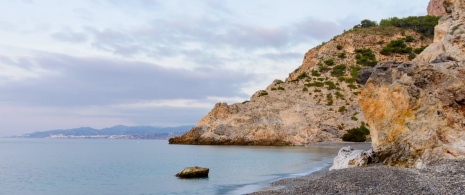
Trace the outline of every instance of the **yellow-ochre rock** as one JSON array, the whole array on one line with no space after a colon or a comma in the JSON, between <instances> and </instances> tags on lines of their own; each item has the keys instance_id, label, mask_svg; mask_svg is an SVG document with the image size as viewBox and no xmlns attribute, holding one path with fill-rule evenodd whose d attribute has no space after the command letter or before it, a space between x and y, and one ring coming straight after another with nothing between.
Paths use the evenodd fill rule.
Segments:
<instances>
[{"instance_id":1,"label":"yellow-ochre rock","mask_svg":"<svg viewBox=\"0 0 465 195\"><path fill-rule=\"evenodd\" d=\"M361 93L358 100L362 110L370 127L373 149L378 159L386 164L413 167L420 167L433 161L444 158L465 158L465 62L450 61L439 63L418 63L407 62L403 63L393 62L383 63L376 66Z\"/></svg>"},{"instance_id":2,"label":"yellow-ochre rock","mask_svg":"<svg viewBox=\"0 0 465 195\"><path fill-rule=\"evenodd\" d=\"M412 62L397 62L393 61L379 64L373 68L360 71L357 81L365 86L358 97L359 104L370 127L373 148L375 159L386 164L410 167L421 167L427 164L440 159L452 159L465 158L465 40L464 26L465 0L445 0L446 9L448 14L444 16L436 28L435 43L430 46Z\"/></svg>"}]
</instances>

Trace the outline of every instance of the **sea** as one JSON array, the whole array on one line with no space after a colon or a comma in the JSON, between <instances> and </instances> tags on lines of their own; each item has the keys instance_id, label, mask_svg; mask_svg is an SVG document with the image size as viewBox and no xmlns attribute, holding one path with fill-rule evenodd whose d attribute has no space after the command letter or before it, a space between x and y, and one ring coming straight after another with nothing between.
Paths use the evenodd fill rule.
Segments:
<instances>
[{"instance_id":1,"label":"sea","mask_svg":"<svg viewBox=\"0 0 465 195\"><path fill-rule=\"evenodd\" d=\"M260 190L279 179L302 176L324 169L328 168L341 147L351 145L356 148L370 148L369 144L321 144L297 147L251 146L212 146L170 145L167 140L122 140L100 139L50 139L0 138L0 194L10 195L52 195L56 194L79 195L89 194L108 195L190 194L228 194L232 195L249 193ZM189 166L196 166L205 167L210 169L209 177L204 179L181 179L174 177L176 173Z\"/></svg>"}]
</instances>

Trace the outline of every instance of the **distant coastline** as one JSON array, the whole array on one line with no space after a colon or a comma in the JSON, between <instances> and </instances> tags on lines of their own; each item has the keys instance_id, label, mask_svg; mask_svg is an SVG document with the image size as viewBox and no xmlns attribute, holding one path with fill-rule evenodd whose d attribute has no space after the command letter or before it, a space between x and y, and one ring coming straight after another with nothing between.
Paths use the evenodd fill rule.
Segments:
<instances>
[{"instance_id":1,"label":"distant coastline","mask_svg":"<svg viewBox=\"0 0 465 195\"><path fill-rule=\"evenodd\" d=\"M25 134L17 136L6 137L8 138L37 138L60 139L149 139L166 140L172 137L181 135L191 129L193 125L189 125L172 127L139 126L127 126L120 125L101 129L96 129L88 127L83 127L71 129L50 130L46 131L37 131L33 133Z\"/></svg>"}]
</instances>

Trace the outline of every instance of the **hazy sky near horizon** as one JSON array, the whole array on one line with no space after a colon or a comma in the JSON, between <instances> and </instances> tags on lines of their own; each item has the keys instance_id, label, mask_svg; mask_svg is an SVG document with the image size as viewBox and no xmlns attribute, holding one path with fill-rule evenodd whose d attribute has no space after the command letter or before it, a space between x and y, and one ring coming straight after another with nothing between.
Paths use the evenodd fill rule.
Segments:
<instances>
[{"instance_id":1,"label":"hazy sky near horizon","mask_svg":"<svg viewBox=\"0 0 465 195\"><path fill-rule=\"evenodd\" d=\"M275 79L284 79L299 66L306 51L366 19L376 20L395 16L426 15L427 0L359 0L355 1L339 0L318 1L314 0L118 0L7 0L0 2L0 136L17 135L41 130L60 129L87 126L98 128L120 125L138 125L171 126L194 124L218 102L236 103L246 100L256 91L264 88Z\"/></svg>"}]
</instances>

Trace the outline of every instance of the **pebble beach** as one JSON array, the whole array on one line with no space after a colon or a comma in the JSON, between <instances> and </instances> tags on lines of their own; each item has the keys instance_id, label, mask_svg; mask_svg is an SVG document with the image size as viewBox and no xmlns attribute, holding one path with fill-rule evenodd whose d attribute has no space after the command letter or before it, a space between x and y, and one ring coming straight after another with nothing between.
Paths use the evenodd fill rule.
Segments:
<instances>
[{"instance_id":1,"label":"pebble beach","mask_svg":"<svg viewBox=\"0 0 465 195\"><path fill-rule=\"evenodd\" d=\"M272 183L270 187L261 190L251 194L258 195L281 194L465 194L465 160L442 160L423 169L417 169L387 166L380 164L373 164L366 167L359 167L339 170L327 171L328 169L302 177L285 179Z\"/></svg>"}]
</instances>

